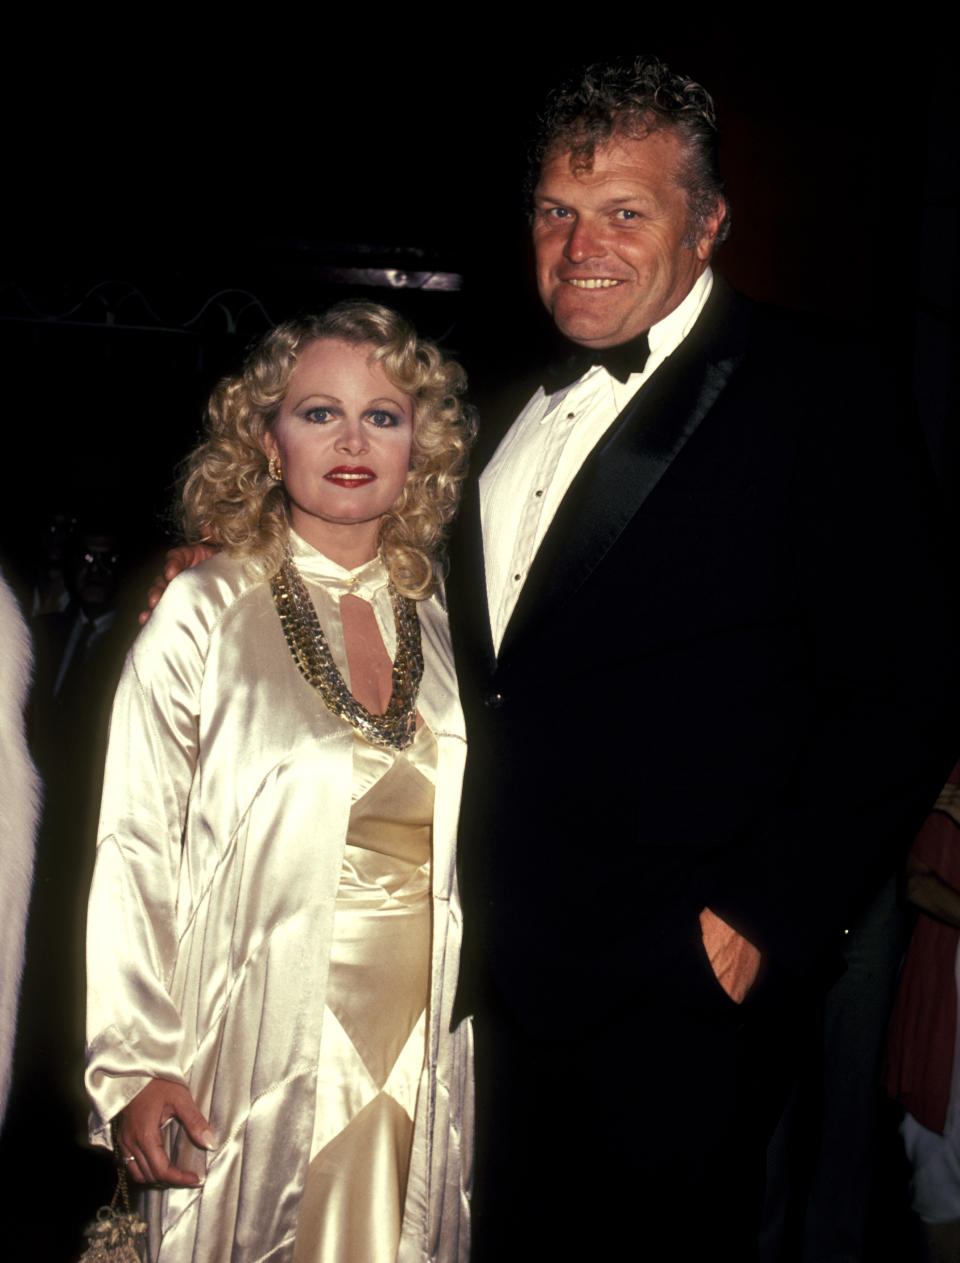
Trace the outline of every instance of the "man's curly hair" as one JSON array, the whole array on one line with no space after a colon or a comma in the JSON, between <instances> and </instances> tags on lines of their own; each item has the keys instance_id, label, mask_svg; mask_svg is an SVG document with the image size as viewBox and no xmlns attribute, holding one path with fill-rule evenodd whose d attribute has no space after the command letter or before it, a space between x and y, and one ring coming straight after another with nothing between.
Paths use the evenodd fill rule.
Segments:
<instances>
[{"instance_id":1,"label":"man's curly hair","mask_svg":"<svg viewBox=\"0 0 960 1263\"><path fill-rule=\"evenodd\" d=\"M290 527L286 492L268 473L263 437L277 419L299 352L317 339L330 338L370 347L372 360L379 362L391 383L412 398L414 427L410 467L402 494L380 522L380 549L394 584L403 595L419 600L431 595L444 575L444 533L455 512L475 430L473 410L462 399L467 380L460 366L423 338L398 313L372 302L346 301L319 315L284 322L264 336L250 353L240 373L222 379L211 395L206 414L206 440L185 460L181 521L188 542L213 541L232 555L250 560L261 573L272 574L279 568Z\"/></svg>"},{"instance_id":2,"label":"man's curly hair","mask_svg":"<svg viewBox=\"0 0 960 1263\"><path fill-rule=\"evenodd\" d=\"M569 151L574 172L590 172L596 148L618 137L641 140L657 129L673 129L685 143L685 160L678 177L689 202L689 224L684 246L693 247L724 194L718 163L719 138L713 99L701 85L684 75L676 74L658 58L644 55L632 60L593 64L549 93L528 152L526 183L527 202L530 206L544 162L559 152ZM719 246L729 233L729 212L722 222L714 244Z\"/></svg>"}]
</instances>

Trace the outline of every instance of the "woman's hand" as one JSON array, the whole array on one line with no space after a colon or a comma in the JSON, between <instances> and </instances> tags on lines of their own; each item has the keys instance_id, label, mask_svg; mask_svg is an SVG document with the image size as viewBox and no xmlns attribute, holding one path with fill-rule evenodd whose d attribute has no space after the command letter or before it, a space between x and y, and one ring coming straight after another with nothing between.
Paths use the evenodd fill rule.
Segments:
<instances>
[{"instance_id":1,"label":"woman's hand","mask_svg":"<svg viewBox=\"0 0 960 1263\"><path fill-rule=\"evenodd\" d=\"M116 1130L116 1141L130 1177L139 1183L167 1186L199 1186L204 1181L194 1173L181 1170L171 1165L164 1150L160 1128L171 1118L177 1118L195 1145L205 1150L216 1149L216 1141L208 1122L197 1108L188 1089L182 1085L161 1079L154 1079L142 1089L120 1113Z\"/></svg>"},{"instance_id":2,"label":"woman's hand","mask_svg":"<svg viewBox=\"0 0 960 1263\"><path fill-rule=\"evenodd\" d=\"M166 556L163 574L155 577L147 596L148 609L140 612L138 619L141 626L148 621L151 611L155 608L169 583L183 570L194 567L212 556L218 551L216 547L202 543L192 545L184 545L169 551Z\"/></svg>"}]
</instances>

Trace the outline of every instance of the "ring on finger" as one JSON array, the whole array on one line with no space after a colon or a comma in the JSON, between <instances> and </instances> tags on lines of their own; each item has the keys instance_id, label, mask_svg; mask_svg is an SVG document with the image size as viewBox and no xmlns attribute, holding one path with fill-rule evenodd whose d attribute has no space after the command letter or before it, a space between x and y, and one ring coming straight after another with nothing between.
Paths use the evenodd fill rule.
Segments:
<instances>
[{"instance_id":1,"label":"ring on finger","mask_svg":"<svg viewBox=\"0 0 960 1263\"><path fill-rule=\"evenodd\" d=\"M137 1160L135 1156L131 1154L123 1157L124 1164L128 1164Z\"/></svg>"}]
</instances>

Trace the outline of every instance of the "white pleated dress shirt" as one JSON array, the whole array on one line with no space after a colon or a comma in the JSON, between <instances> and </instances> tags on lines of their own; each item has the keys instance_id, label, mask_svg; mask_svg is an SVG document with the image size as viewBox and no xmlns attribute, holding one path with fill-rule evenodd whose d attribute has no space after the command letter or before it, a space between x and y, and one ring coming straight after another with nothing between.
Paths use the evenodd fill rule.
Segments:
<instances>
[{"instance_id":1,"label":"white pleated dress shirt","mask_svg":"<svg viewBox=\"0 0 960 1263\"><path fill-rule=\"evenodd\" d=\"M712 272L708 267L681 303L666 317L649 329L650 354L643 372L633 374L622 384L601 366L594 366L570 385L547 396L541 385L510 428L480 478L481 515L488 605L495 649L499 651L506 628L537 551L562 500L585 460L625 406L690 332L701 313L712 289Z\"/></svg>"}]
</instances>

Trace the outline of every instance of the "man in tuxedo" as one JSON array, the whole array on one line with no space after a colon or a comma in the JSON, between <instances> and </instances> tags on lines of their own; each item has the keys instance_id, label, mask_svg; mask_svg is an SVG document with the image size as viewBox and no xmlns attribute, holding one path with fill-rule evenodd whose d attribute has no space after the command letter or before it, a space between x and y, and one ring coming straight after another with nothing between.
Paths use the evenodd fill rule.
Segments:
<instances>
[{"instance_id":1,"label":"man in tuxedo","mask_svg":"<svg viewBox=\"0 0 960 1263\"><path fill-rule=\"evenodd\" d=\"M774 1118L796 1023L834 960L845 924L894 865L951 766L947 715L956 695L946 604L923 456L881 366L862 346L735 296L709 268L729 219L716 164L716 126L710 95L653 58L594 68L550 97L532 164L532 221L539 293L565 345L467 493L453 545L448 598L470 746L459 842L465 935L457 1015L475 1014L478 1083L474 1261L658 1256L753 1258L765 1135ZM497 418L486 415L488 451Z\"/></svg>"}]
</instances>

